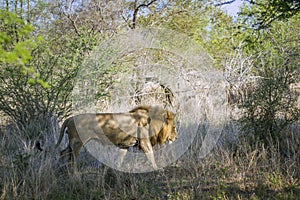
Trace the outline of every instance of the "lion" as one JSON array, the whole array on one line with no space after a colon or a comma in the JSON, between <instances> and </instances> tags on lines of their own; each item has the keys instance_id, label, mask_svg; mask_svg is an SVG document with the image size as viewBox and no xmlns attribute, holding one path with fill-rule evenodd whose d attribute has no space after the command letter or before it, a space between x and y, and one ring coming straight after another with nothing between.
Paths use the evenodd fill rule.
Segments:
<instances>
[{"instance_id":1,"label":"lion","mask_svg":"<svg viewBox=\"0 0 300 200\"><path fill-rule=\"evenodd\" d=\"M61 151L61 158L68 157L68 160L71 160L73 166L75 166L76 159L78 156L82 147L91 140L94 139L105 143L114 145L121 149L125 150L125 154L130 147L137 146L143 151L151 162L154 169L158 169L153 154L153 147L157 144L171 143L177 139L177 134L174 120L175 118L175 114L167 110L158 107L144 106L140 106L131 110L127 113L96 113L80 114L69 118L64 121L62 125L59 138L55 148L59 146L66 131L69 139L69 144L65 149ZM121 160L125 155L121 155Z\"/></svg>"}]
</instances>

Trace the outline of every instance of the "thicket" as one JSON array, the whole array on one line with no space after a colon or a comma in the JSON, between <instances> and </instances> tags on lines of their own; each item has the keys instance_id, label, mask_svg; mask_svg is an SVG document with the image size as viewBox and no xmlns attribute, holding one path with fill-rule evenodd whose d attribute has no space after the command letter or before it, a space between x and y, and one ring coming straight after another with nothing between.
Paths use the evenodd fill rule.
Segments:
<instances>
[{"instance_id":1,"label":"thicket","mask_svg":"<svg viewBox=\"0 0 300 200\"><path fill-rule=\"evenodd\" d=\"M299 35L300 31L299 5L298 1L253 1L244 7L238 18L234 20L218 8L200 1L146 1L93 1L10 1L6 0L0 4L0 174L0 199L46 199L61 198L95 199L99 198L134 199L142 198L149 199L231 199L270 199L274 198L289 199L296 199L300 196L299 179L300 154L299 123L299 91L293 86L299 83ZM230 112L238 106L233 118L228 117L218 132L222 133L215 147L207 157L199 157L204 136L220 121L208 117L199 122L199 132L189 150L173 165L161 171L141 175L118 172L102 165L85 154L79 174L68 174L68 170L61 168L53 148L59 128L59 122L72 113L71 95L78 72L86 57L90 55L93 49L109 39L127 29L161 27L185 34L203 47L215 61L216 70L224 72L228 84L237 104L227 105ZM115 67L104 72L99 84L99 91L107 91L115 80L114 75L127 67L143 56L132 55L128 52L128 56L111 65ZM207 103L207 107L196 114L205 116L228 115L222 112L212 103L219 97L207 96L204 89L197 91ZM162 52L153 50L158 62L161 61ZM104 101L107 96L100 94L97 100ZM176 58L164 62L176 62Z\"/></svg>"},{"instance_id":2,"label":"thicket","mask_svg":"<svg viewBox=\"0 0 300 200\"><path fill-rule=\"evenodd\" d=\"M246 93L244 100L239 105L243 110L243 116L240 120L244 134L250 134L251 144L254 144L258 141L269 147L281 140L288 135L288 127L299 122L300 112L298 102L299 90L294 87L299 81L299 45L296 44L294 38L299 30L299 26L295 24L299 20L299 16L295 16L289 19L288 26L285 26L285 22L275 22L267 28L256 30L253 35L249 39L245 46L247 52L252 54L253 58L251 73L256 79L249 88L250 92ZM280 148L285 148L281 146Z\"/></svg>"}]
</instances>

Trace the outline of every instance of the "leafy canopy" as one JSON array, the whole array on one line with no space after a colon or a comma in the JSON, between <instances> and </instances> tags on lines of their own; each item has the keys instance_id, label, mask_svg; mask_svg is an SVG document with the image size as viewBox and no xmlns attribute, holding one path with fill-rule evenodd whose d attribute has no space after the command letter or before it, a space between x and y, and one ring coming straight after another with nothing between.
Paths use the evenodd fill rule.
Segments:
<instances>
[{"instance_id":1,"label":"leafy canopy","mask_svg":"<svg viewBox=\"0 0 300 200\"><path fill-rule=\"evenodd\" d=\"M32 51L43 41L43 37L32 37L31 34L34 28L31 24L27 23L15 14L7 11L0 10L0 60L2 76L10 75L9 74L11 70L18 71L29 77L28 78L28 82L33 84L33 83L37 82L43 85L43 87L48 87L48 84L38 77L41 77L32 66L27 65L32 58Z\"/></svg>"}]
</instances>

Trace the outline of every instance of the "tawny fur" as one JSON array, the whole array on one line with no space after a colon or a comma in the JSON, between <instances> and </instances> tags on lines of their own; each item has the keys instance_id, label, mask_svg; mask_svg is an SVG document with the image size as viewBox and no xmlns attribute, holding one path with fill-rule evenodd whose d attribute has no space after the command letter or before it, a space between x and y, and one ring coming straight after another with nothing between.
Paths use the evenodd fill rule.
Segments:
<instances>
[{"instance_id":1,"label":"tawny fur","mask_svg":"<svg viewBox=\"0 0 300 200\"><path fill-rule=\"evenodd\" d=\"M177 134L174 121L175 115L171 112L158 107L145 106L141 106L133 109L127 113L93 113L76 115L65 120L62 125L59 138L57 143L56 148L60 145L65 132L68 134L69 140L69 144L61 153L62 157L68 157L74 165L82 147L88 142L93 139L106 143L109 143L115 145L120 148L128 150L129 147L138 146L144 151L152 163L153 167L157 168L153 155L153 151L152 147L158 144L162 144L168 141L175 141L177 138Z\"/></svg>"}]
</instances>

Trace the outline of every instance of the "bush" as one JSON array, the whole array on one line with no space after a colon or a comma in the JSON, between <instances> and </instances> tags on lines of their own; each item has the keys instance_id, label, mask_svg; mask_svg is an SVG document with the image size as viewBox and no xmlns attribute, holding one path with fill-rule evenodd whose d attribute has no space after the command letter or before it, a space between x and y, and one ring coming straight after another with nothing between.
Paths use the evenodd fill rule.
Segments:
<instances>
[{"instance_id":1,"label":"bush","mask_svg":"<svg viewBox=\"0 0 300 200\"><path fill-rule=\"evenodd\" d=\"M291 84L295 83L296 79L294 73L294 71L284 67L279 68L281 69L274 69L266 70L261 78L257 81L255 86L253 86L251 93L246 94L245 100L239 105L243 110L243 116L240 120L242 125L242 129L246 135L251 136L250 139L251 145L258 141L270 146L275 141L277 142L282 137L284 137L284 130L290 125L299 120L300 115L299 108L296 107L297 96L296 92L291 89Z\"/></svg>"}]
</instances>

